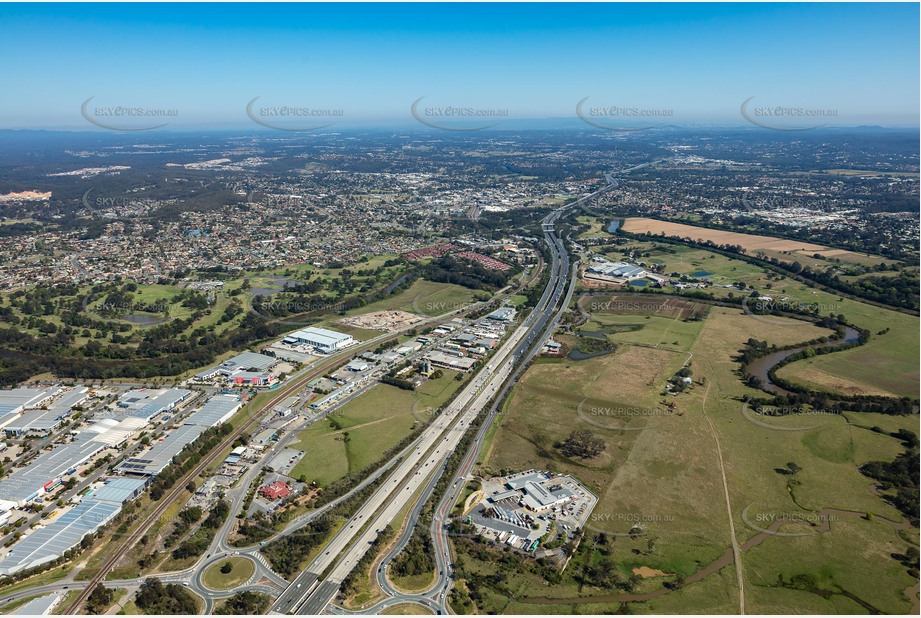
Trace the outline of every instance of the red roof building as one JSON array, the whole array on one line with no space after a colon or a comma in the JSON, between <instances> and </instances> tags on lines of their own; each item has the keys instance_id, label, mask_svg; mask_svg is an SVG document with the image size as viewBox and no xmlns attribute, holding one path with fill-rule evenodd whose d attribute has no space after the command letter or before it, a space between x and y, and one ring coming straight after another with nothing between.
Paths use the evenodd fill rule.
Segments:
<instances>
[{"instance_id":1,"label":"red roof building","mask_svg":"<svg viewBox=\"0 0 921 618\"><path fill-rule=\"evenodd\" d=\"M259 491L264 497L274 500L284 498L292 494L289 487L285 482L277 481L269 485L260 488Z\"/></svg>"}]
</instances>

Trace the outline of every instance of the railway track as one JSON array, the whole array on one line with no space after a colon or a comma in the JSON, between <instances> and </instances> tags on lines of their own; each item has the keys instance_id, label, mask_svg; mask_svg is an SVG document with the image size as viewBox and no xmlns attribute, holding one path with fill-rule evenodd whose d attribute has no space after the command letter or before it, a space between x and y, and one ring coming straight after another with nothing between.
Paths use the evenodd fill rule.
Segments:
<instances>
[{"instance_id":1,"label":"railway track","mask_svg":"<svg viewBox=\"0 0 921 618\"><path fill-rule=\"evenodd\" d=\"M65 613L71 614L79 613L79 609L89 596L95 586L103 581L106 575L140 539L175 500L185 493L185 485L209 467L223 450L230 446L240 436L247 434L262 417L261 412L275 405L299 390L309 381L326 373L330 366L341 360L366 349L371 349L386 340L400 336L403 331L397 331L366 341L360 346L348 349L330 358L319 366L309 371L296 381L279 390L277 394L258 408L250 410L251 416L238 428L231 433L190 471L175 483L173 487L159 502L157 507L129 536L125 542L107 558L101 567L98 574L88 581L78 597L69 605ZM453 312L449 317L440 316L431 322L453 317Z\"/></svg>"},{"instance_id":2,"label":"railway track","mask_svg":"<svg viewBox=\"0 0 921 618\"><path fill-rule=\"evenodd\" d=\"M277 394L258 408L250 410L251 416L238 428L231 433L198 464L174 484L173 488L162 498L156 508L129 536L126 541L105 560L99 571L86 585L79 595L67 608L65 614L76 614L87 599L96 585L103 582L107 573L111 571L125 555L132 548L174 501L185 493L185 485L204 471L213 463L219 454L241 436L247 434L262 417L261 412L275 405L303 387L307 382L326 373L330 366L343 359L365 350L372 349L382 342L401 336L406 328L373 338L356 347L345 350L331 357L319 366L309 371L295 382L279 390ZM415 329L428 324L436 324L467 313L473 309L469 309L453 311L411 326ZM480 306L491 304L499 297L495 297Z\"/></svg>"}]
</instances>

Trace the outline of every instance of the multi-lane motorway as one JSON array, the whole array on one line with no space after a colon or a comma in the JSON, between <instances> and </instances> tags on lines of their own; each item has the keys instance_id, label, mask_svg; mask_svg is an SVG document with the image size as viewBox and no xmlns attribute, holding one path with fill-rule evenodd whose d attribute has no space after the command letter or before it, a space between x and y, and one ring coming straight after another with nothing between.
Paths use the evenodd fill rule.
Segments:
<instances>
[{"instance_id":1,"label":"multi-lane motorway","mask_svg":"<svg viewBox=\"0 0 921 618\"><path fill-rule=\"evenodd\" d=\"M554 226L565 213L616 186L616 180L607 176L608 184L600 190L553 211L542 222L544 238L552 254L548 282L540 300L521 325L510 334L486 365L414 442L350 492L330 504L293 521L278 536L292 533L386 474L385 480L322 549L304 572L290 584L271 570L255 546L234 549L225 542L232 526L232 518L216 535L208 552L193 568L158 576L165 581L183 582L206 600L206 613L212 609L214 601L233 593L209 590L202 582L201 575L207 567L232 553L250 557L257 563L256 574L240 588L279 594L271 610L275 613L319 614L328 608L344 579L373 545L378 534L408 506L413 506L398 541L381 561L376 579L389 597L365 611L375 612L400 603L417 603L439 613L445 612L452 564L444 523L473 465L501 400L555 328L573 293L576 270ZM385 575L388 564L405 545L416 526L421 506L429 499L451 456L483 409L489 411L439 506L432 527L439 574L433 587L420 594L403 594L393 588ZM237 512L258 467L254 467L237 485L231 497L233 513ZM475 305L425 321L436 322L473 309ZM47 586L49 590L62 591L72 579ZM294 431L272 450L282 449ZM299 386L303 381L301 374L291 381ZM286 388L276 399L296 391ZM30 595L45 590L41 587L28 590ZM314 374L318 368L313 366L302 374ZM107 581L109 585L123 582Z\"/></svg>"},{"instance_id":2,"label":"multi-lane motorway","mask_svg":"<svg viewBox=\"0 0 921 618\"><path fill-rule=\"evenodd\" d=\"M319 555L277 600L272 608L272 612L315 615L324 611L337 593L342 582L374 543L377 536L420 493L427 497L443 472L447 460L461 441L475 419L497 395L513 374L532 358L548 334L554 330L559 313L552 310L560 305L560 312L564 311L573 290L569 256L555 229L555 224L566 211L609 188L600 191L554 211L542 221L546 241L551 250L552 261L548 283L541 298L534 309L491 358L489 362L444 411L424 432L416 449L393 470L383 483L321 551ZM446 582L449 562L447 544L442 537L438 545L440 582ZM464 463L468 471L486 433L482 429ZM438 607L443 607L448 587L444 585L435 594ZM382 569L377 577L387 580Z\"/></svg>"}]
</instances>

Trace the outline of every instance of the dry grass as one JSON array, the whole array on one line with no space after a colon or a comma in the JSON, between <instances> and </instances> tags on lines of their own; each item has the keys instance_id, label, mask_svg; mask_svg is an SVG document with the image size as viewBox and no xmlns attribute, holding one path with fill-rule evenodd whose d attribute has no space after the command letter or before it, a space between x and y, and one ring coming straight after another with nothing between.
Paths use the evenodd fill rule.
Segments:
<instances>
[{"instance_id":1,"label":"dry grass","mask_svg":"<svg viewBox=\"0 0 921 618\"><path fill-rule=\"evenodd\" d=\"M791 262L806 256L811 256L817 253L849 262L858 263L874 263L883 260L876 256L870 256L846 250L831 249L824 245L797 240L779 238L775 237L712 229L673 222L639 217L633 217L625 220L622 227L627 232L657 234L683 238L687 237L697 241L711 241L720 245L728 244L742 246L750 255L759 251L774 252L790 252L777 256Z\"/></svg>"}]
</instances>

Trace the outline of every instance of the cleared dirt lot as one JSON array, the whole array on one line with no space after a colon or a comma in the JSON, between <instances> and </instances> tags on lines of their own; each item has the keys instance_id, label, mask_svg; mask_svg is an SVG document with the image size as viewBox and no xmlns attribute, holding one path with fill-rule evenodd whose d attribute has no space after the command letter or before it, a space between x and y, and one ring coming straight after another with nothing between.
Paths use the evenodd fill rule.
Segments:
<instances>
[{"instance_id":1,"label":"cleared dirt lot","mask_svg":"<svg viewBox=\"0 0 921 618\"><path fill-rule=\"evenodd\" d=\"M380 311L354 316L343 318L336 323L356 327L364 329L390 332L416 323L422 321L422 318L414 314L398 310L393 310L389 311Z\"/></svg>"}]
</instances>

